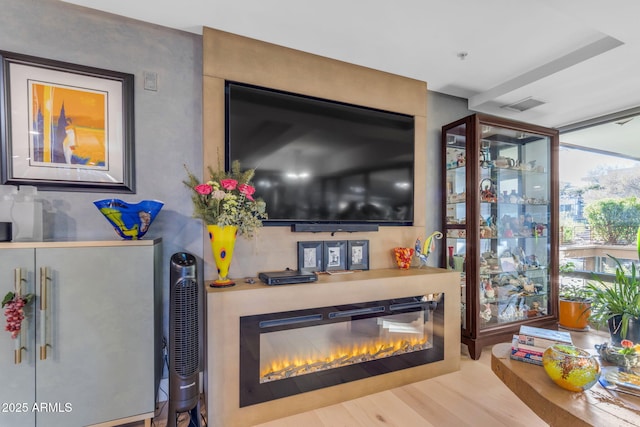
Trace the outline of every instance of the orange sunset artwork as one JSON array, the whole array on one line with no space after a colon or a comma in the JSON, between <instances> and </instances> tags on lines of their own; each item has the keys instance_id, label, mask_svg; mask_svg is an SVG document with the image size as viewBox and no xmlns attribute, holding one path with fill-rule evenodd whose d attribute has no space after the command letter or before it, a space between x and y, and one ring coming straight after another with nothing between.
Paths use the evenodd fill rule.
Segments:
<instances>
[{"instance_id":1,"label":"orange sunset artwork","mask_svg":"<svg viewBox=\"0 0 640 427\"><path fill-rule=\"evenodd\" d=\"M56 166L57 164L76 165L80 167L90 167L104 168L107 164L106 158L107 148L105 144L107 129L106 125L107 119L106 112L107 96L105 92L71 88L63 86L30 82L31 94L31 160L42 165Z\"/></svg>"}]
</instances>

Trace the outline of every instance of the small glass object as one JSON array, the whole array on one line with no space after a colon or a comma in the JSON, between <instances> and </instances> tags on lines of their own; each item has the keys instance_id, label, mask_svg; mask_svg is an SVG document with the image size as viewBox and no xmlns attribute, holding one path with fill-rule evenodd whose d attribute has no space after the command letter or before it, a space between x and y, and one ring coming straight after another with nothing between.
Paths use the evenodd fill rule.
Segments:
<instances>
[{"instance_id":1,"label":"small glass object","mask_svg":"<svg viewBox=\"0 0 640 427\"><path fill-rule=\"evenodd\" d=\"M599 364L595 356L584 350L568 344L554 344L546 349L543 355L543 365L546 372L553 381L559 386L567 390L577 392L585 391L590 388L598 381L601 372Z\"/></svg>"},{"instance_id":2,"label":"small glass object","mask_svg":"<svg viewBox=\"0 0 640 427\"><path fill-rule=\"evenodd\" d=\"M128 203L119 199L105 199L92 202L111 224L119 235L126 240L135 240L140 239L145 235L153 221L163 206L163 202L155 200L144 200L138 203Z\"/></svg>"}]
</instances>

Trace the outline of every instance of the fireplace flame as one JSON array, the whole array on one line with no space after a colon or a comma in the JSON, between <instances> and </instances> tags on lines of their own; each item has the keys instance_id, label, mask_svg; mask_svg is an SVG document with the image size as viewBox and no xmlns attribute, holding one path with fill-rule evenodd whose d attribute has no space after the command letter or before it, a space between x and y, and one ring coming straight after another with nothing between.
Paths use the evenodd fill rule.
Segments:
<instances>
[{"instance_id":1,"label":"fireplace flame","mask_svg":"<svg viewBox=\"0 0 640 427\"><path fill-rule=\"evenodd\" d=\"M330 355L313 354L289 356L268 362L261 367L261 383L282 379L349 365L427 349L433 346L423 334L418 337L405 338L390 342L382 339L363 344L359 344L335 348Z\"/></svg>"}]
</instances>

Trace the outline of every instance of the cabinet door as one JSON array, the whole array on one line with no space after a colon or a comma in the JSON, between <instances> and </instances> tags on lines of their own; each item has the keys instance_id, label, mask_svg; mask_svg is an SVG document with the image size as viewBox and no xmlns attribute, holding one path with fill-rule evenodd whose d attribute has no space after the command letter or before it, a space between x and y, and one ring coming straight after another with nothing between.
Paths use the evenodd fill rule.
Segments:
<instances>
[{"instance_id":1,"label":"cabinet door","mask_svg":"<svg viewBox=\"0 0 640 427\"><path fill-rule=\"evenodd\" d=\"M38 302L34 300L26 307L25 313L26 317L23 321L20 340L12 339L10 333L5 331L6 319L4 315L0 316L1 321L0 336L0 426L31 427L35 422L32 406L35 398L35 361L36 361L34 308ZM0 300L8 293L15 290L15 271L19 268L22 273L22 294L34 293L33 280L34 251L30 249L0 250ZM15 357L15 350L17 344L23 347L20 364Z\"/></svg>"},{"instance_id":2,"label":"cabinet door","mask_svg":"<svg viewBox=\"0 0 640 427\"><path fill-rule=\"evenodd\" d=\"M466 275L467 225L467 165L468 149L466 140L467 132L467 123L463 123L446 131L445 161L446 178L445 201L446 208L445 215L446 251L444 255L446 268L461 272L461 325L463 330L467 330L471 323L472 313L468 308L468 291L466 287Z\"/></svg>"},{"instance_id":3,"label":"cabinet door","mask_svg":"<svg viewBox=\"0 0 640 427\"><path fill-rule=\"evenodd\" d=\"M481 143L491 161L478 169L478 179L481 183L480 196L480 235L479 246L481 260L476 288L481 308L479 329L501 328L510 323L515 324L520 322L540 319L552 312L550 264L551 260L551 243L548 230L551 216L551 136L493 125L488 126Z\"/></svg>"},{"instance_id":4,"label":"cabinet door","mask_svg":"<svg viewBox=\"0 0 640 427\"><path fill-rule=\"evenodd\" d=\"M37 249L35 262L39 270L47 268L49 301L45 331L38 329L38 334L46 333L46 340L49 346L46 359L37 362L36 402L50 405L36 415L38 425L50 427L92 424L154 411L154 265L153 246L140 246L128 247L111 247L65 248Z\"/></svg>"}]
</instances>

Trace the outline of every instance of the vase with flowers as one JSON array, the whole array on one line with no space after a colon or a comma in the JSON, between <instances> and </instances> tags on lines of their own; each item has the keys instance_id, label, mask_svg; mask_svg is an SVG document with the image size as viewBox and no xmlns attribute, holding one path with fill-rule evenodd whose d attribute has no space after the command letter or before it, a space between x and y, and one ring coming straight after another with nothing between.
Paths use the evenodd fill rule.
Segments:
<instances>
[{"instance_id":1,"label":"vase with flowers","mask_svg":"<svg viewBox=\"0 0 640 427\"><path fill-rule=\"evenodd\" d=\"M267 218L266 205L263 200L254 197L255 187L250 183L256 171L252 169L241 171L239 161L233 161L230 171L218 170L208 167L208 179L202 183L195 175L187 170L188 179L183 183L191 189L194 208L193 217L202 219L207 228L219 277L210 284L214 287L234 286L234 282L228 277L229 270L237 236L252 237L258 228L262 227L262 221Z\"/></svg>"}]
</instances>

